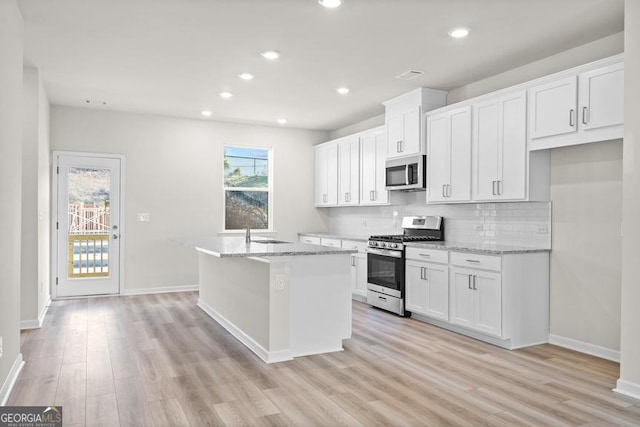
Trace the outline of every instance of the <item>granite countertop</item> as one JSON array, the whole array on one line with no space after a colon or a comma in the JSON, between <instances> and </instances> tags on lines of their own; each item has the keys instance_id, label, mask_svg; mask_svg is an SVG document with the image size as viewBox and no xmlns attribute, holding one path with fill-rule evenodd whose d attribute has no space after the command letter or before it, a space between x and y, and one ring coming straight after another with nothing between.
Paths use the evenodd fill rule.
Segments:
<instances>
[{"instance_id":1,"label":"granite countertop","mask_svg":"<svg viewBox=\"0 0 640 427\"><path fill-rule=\"evenodd\" d=\"M492 244L467 243L444 241L442 242L438 242L422 243L418 242L412 243L406 243L405 246L410 247L456 251L460 251L484 254L502 255L507 254L540 253L550 252L550 249L526 247L520 246L515 246Z\"/></svg>"},{"instance_id":2,"label":"granite countertop","mask_svg":"<svg viewBox=\"0 0 640 427\"><path fill-rule=\"evenodd\" d=\"M186 238L178 238L170 239L186 246L217 257L267 257L286 256L319 255L350 254L357 253L357 250L328 247L301 243L294 243L290 242L282 243L261 243L275 240L270 238L260 237L254 237L250 243L246 243L244 237L190 237Z\"/></svg>"},{"instance_id":3,"label":"granite countertop","mask_svg":"<svg viewBox=\"0 0 640 427\"><path fill-rule=\"evenodd\" d=\"M337 234L325 232L302 232L297 234L300 236L308 236L324 238L331 238L345 240L350 240L355 241L366 242L369 240L369 236L353 236Z\"/></svg>"}]
</instances>

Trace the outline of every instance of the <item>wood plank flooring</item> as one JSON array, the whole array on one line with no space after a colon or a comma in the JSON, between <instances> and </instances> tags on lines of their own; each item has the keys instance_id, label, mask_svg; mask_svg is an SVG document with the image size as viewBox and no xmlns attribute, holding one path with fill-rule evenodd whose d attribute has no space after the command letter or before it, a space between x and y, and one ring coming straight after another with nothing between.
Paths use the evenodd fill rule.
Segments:
<instances>
[{"instance_id":1,"label":"wood plank flooring","mask_svg":"<svg viewBox=\"0 0 640 427\"><path fill-rule=\"evenodd\" d=\"M548 345L511 352L410 319L401 318L354 302L353 338L345 342L345 352L298 358L294 361L266 365L196 306L197 292L137 296L78 299L52 302L42 329L22 333L22 352L27 363L10 398L9 405L63 405L64 426L197 426L220 425L294 426L543 426L587 426L640 425L640 402L611 392L619 373L619 364Z\"/></svg>"}]
</instances>

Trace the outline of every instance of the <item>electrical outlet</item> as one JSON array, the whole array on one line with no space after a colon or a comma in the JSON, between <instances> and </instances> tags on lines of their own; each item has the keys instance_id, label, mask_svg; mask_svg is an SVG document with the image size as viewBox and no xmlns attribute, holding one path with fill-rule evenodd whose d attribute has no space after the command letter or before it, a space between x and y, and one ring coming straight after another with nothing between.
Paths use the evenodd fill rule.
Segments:
<instances>
[{"instance_id":1,"label":"electrical outlet","mask_svg":"<svg viewBox=\"0 0 640 427\"><path fill-rule=\"evenodd\" d=\"M279 275L278 274L275 278L275 282L274 289L277 290L284 290L285 288L286 279L285 276Z\"/></svg>"},{"instance_id":2,"label":"electrical outlet","mask_svg":"<svg viewBox=\"0 0 640 427\"><path fill-rule=\"evenodd\" d=\"M477 231L483 231L483 225L481 224L477 224L475 225L474 226L474 230Z\"/></svg>"},{"instance_id":3,"label":"electrical outlet","mask_svg":"<svg viewBox=\"0 0 640 427\"><path fill-rule=\"evenodd\" d=\"M536 232L538 234L547 234L548 232L548 228L546 225L542 225L537 227Z\"/></svg>"},{"instance_id":4,"label":"electrical outlet","mask_svg":"<svg viewBox=\"0 0 640 427\"><path fill-rule=\"evenodd\" d=\"M2 357L3 353L3 338L4 337L0 336L0 358Z\"/></svg>"},{"instance_id":5,"label":"electrical outlet","mask_svg":"<svg viewBox=\"0 0 640 427\"><path fill-rule=\"evenodd\" d=\"M149 222L150 220L150 214L148 213L138 213L137 216L137 221L140 222Z\"/></svg>"}]
</instances>

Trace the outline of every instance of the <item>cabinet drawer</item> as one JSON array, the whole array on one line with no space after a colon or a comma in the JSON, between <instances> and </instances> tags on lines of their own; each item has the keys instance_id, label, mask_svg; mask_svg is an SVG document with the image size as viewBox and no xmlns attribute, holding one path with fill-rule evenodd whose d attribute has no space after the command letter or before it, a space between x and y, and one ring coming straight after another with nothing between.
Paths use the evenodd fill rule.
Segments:
<instances>
[{"instance_id":1,"label":"cabinet drawer","mask_svg":"<svg viewBox=\"0 0 640 427\"><path fill-rule=\"evenodd\" d=\"M324 246L340 248L342 247L341 241L340 239L328 238L321 238L321 242L320 244Z\"/></svg>"},{"instance_id":2,"label":"cabinet drawer","mask_svg":"<svg viewBox=\"0 0 640 427\"><path fill-rule=\"evenodd\" d=\"M448 263L448 251L444 250L430 249L425 249L414 247L406 247L406 258L409 259L421 261L425 261L439 263Z\"/></svg>"},{"instance_id":3,"label":"cabinet drawer","mask_svg":"<svg viewBox=\"0 0 640 427\"><path fill-rule=\"evenodd\" d=\"M451 264L471 268L477 268L497 271L501 271L501 256L495 256L471 253L451 252Z\"/></svg>"},{"instance_id":4,"label":"cabinet drawer","mask_svg":"<svg viewBox=\"0 0 640 427\"><path fill-rule=\"evenodd\" d=\"M300 237L299 235L299 241L302 243L312 244L319 245L321 244L321 239L320 237L310 236L301 235Z\"/></svg>"},{"instance_id":5,"label":"cabinet drawer","mask_svg":"<svg viewBox=\"0 0 640 427\"><path fill-rule=\"evenodd\" d=\"M367 243L365 242L349 240L342 240L342 246L340 247L347 249L355 249L359 251L360 252L364 252L367 246Z\"/></svg>"}]
</instances>

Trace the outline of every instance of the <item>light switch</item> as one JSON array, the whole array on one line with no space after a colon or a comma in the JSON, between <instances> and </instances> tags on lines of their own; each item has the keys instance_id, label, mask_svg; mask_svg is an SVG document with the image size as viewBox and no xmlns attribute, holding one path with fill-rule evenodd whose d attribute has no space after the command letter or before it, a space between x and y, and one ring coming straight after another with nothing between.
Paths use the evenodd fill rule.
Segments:
<instances>
[{"instance_id":1,"label":"light switch","mask_svg":"<svg viewBox=\"0 0 640 427\"><path fill-rule=\"evenodd\" d=\"M137 216L137 221L140 222L149 222L150 220L150 214L148 213L138 213Z\"/></svg>"}]
</instances>

